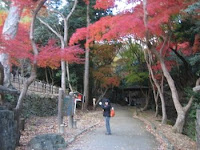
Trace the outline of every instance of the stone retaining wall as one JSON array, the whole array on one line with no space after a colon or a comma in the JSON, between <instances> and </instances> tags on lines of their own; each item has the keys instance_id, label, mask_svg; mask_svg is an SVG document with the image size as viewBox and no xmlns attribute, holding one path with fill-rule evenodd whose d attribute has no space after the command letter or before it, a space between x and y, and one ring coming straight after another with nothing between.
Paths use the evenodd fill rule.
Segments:
<instances>
[{"instance_id":1,"label":"stone retaining wall","mask_svg":"<svg viewBox=\"0 0 200 150\"><path fill-rule=\"evenodd\" d=\"M0 107L0 136L1 134L0 141L0 150L15 150L16 140L16 122L14 120L14 113L11 111L4 109L6 108Z\"/></svg>"}]
</instances>

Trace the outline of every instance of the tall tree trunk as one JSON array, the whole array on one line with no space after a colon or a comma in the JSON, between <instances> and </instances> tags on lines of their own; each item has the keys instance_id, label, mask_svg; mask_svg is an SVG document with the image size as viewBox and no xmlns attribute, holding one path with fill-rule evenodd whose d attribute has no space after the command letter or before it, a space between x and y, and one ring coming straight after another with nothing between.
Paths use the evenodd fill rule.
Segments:
<instances>
[{"instance_id":1,"label":"tall tree trunk","mask_svg":"<svg viewBox=\"0 0 200 150\"><path fill-rule=\"evenodd\" d=\"M48 71L50 76L52 86L53 84L54 86L54 74L53 69L50 69L49 67Z\"/></svg>"},{"instance_id":2,"label":"tall tree trunk","mask_svg":"<svg viewBox=\"0 0 200 150\"><path fill-rule=\"evenodd\" d=\"M86 45L85 59L85 63L84 78L84 94L83 92L84 97L84 101L82 106L82 110L85 111L87 108L89 101L89 50L90 52L89 45L89 30L88 32L89 28L90 21L89 12L89 4L87 4L87 30Z\"/></svg>"},{"instance_id":3,"label":"tall tree trunk","mask_svg":"<svg viewBox=\"0 0 200 150\"><path fill-rule=\"evenodd\" d=\"M47 72L47 68L45 68L45 73L46 83L49 84L48 73Z\"/></svg>"},{"instance_id":4,"label":"tall tree trunk","mask_svg":"<svg viewBox=\"0 0 200 150\"><path fill-rule=\"evenodd\" d=\"M20 61L20 74L23 79L24 77L24 64L25 62L22 58Z\"/></svg>"},{"instance_id":5,"label":"tall tree trunk","mask_svg":"<svg viewBox=\"0 0 200 150\"><path fill-rule=\"evenodd\" d=\"M14 4L14 2L12 2L12 4L10 6L9 12L4 24L2 34L6 40L12 39L15 38L18 28L18 26L22 10L22 8L18 5ZM11 74L10 71L9 55L5 53L1 53L3 54L0 54L0 61L1 63L4 67L4 86L8 87L11 86L10 75Z\"/></svg>"},{"instance_id":6,"label":"tall tree trunk","mask_svg":"<svg viewBox=\"0 0 200 150\"><path fill-rule=\"evenodd\" d=\"M64 97L66 93L66 62L63 60L61 60L61 87L64 93ZM62 39L61 42L61 51L64 51L65 45L66 44L64 40L64 38L60 38Z\"/></svg>"},{"instance_id":7,"label":"tall tree trunk","mask_svg":"<svg viewBox=\"0 0 200 150\"><path fill-rule=\"evenodd\" d=\"M61 87L63 90L65 96L66 90L66 65L65 61L62 60L61 63Z\"/></svg>"},{"instance_id":8,"label":"tall tree trunk","mask_svg":"<svg viewBox=\"0 0 200 150\"><path fill-rule=\"evenodd\" d=\"M4 68L2 64L0 62L0 85L3 86L4 78ZM0 94L0 105L3 105L4 103L4 94Z\"/></svg>"},{"instance_id":9,"label":"tall tree trunk","mask_svg":"<svg viewBox=\"0 0 200 150\"><path fill-rule=\"evenodd\" d=\"M149 71L150 81L150 82L152 86L154 98L155 104L155 117L159 116L158 115L158 91L157 93L152 79L151 76L150 72Z\"/></svg>"},{"instance_id":10,"label":"tall tree trunk","mask_svg":"<svg viewBox=\"0 0 200 150\"><path fill-rule=\"evenodd\" d=\"M157 80L154 75L153 71L151 67L152 59L150 58L152 58L150 53L146 54L145 52L145 58L147 66L151 76L151 78L153 81L158 91L160 99L161 99L162 113L162 123L165 124L166 124L167 120L167 116L166 111L165 102L163 92L160 85L159 84ZM158 109L158 105L157 104L156 109L157 109ZM155 110L157 111L159 110L157 110Z\"/></svg>"},{"instance_id":11,"label":"tall tree trunk","mask_svg":"<svg viewBox=\"0 0 200 150\"><path fill-rule=\"evenodd\" d=\"M177 112L177 117L175 125L173 127L174 132L182 133L184 124L185 122L185 117L186 113L189 109L190 108L193 101L193 97L191 97L188 103L185 107L182 107L181 103L180 102L178 92L175 85L174 81L171 76L165 64L164 59L161 54L162 54L163 49L168 41L169 39L168 37L164 39L164 41L163 45L160 49L160 53L151 45L148 30L147 25L148 19L147 17L148 15L146 7L147 5L147 0L143 0L144 16L144 22L146 30L146 44L149 50L156 55L156 56L159 60L161 65L161 68L166 79L170 88L172 96L172 98L175 108Z\"/></svg>"},{"instance_id":12,"label":"tall tree trunk","mask_svg":"<svg viewBox=\"0 0 200 150\"><path fill-rule=\"evenodd\" d=\"M191 97L188 103L185 107L181 107L183 106L181 105L177 89L176 88L174 81L171 76L164 62L164 61L163 57L159 54L157 50L153 49L150 49L156 56L159 60L161 65L161 68L166 79L170 88L172 94L172 98L175 108L177 112L177 117L175 125L173 127L173 131L175 132L182 133L184 124L185 122L185 117L186 113L190 108L193 101L193 97ZM164 44L166 43L165 41Z\"/></svg>"},{"instance_id":13,"label":"tall tree trunk","mask_svg":"<svg viewBox=\"0 0 200 150\"><path fill-rule=\"evenodd\" d=\"M37 17L39 21L43 24L50 30L60 39L61 45L61 51L64 51L65 45L66 44L64 40L64 37L53 29L49 24L45 22L41 19L38 17ZM61 87L63 90L65 96L66 88L66 64L64 60L61 60ZM64 25L64 28L66 28L65 26L67 25ZM62 13L61 16L63 16ZM64 17L63 18L64 20ZM65 24L65 21L64 22ZM65 35L65 32L64 33Z\"/></svg>"},{"instance_id":14,"label":"tall tree trunk","mask_svg":"<svg viewBox=\"0 0 200 150\"><path fill-rule=\"evenodd\" d=\"M159 109L158 100L159 92L155 93L155 106L156 104L155 109L156 109L155 113L155 117L158 117Z\"/></svg>"},{"instance_id":15,"label":"tall tree trunk","mask_svg":"<svg viewBox=\"0 0 200 150\"><path fill-rule=\"evenodd\" d=\"M144 111L147 110L149 104L150 96L151 89L149 87L148 92L149 93L144 93L142 90L141 88L141 90L143 94L145 97L145 106L140 110Z\"/></svg>"},{"instance_id":16,"label":"tall tree trunk","mask_svg":"<svg viewBox=\"0 0 200 150\"><path fill-rule=\"evenodd\" d=\"M64 24L64 32L63 36L60 34L55 30L48 24L39 18L38 18L41 23L48 27L48 29L52 31L60 40L61 44L61 50L63 51L64 49L68 44L67 45L68 41L68 25L69 19L74 11L77 5L77 1L79 0L75 0L74 3L73 7L67 16L66 18L63 14L62 14L56 11L54 12L57 13L63 18ZM73 91L70 81L69 69L68 62L67 63L63 60L61 60L61 88L62 88L64 92L64 96L66 92L66 73L67 73L67 77L70 90L73 92ZM67 69L67 72L66 71Z\"/></svg>"},{"instance_id":17,"label":"tall tree trunk","mask_svg":"<svg viewBox=\"0 0 200 150\"><path fill-rule=\"evenodd\" d=\"M71 93L72 92L74 91L72 87L70 78L69 65L67 61L66 63L66 67L67 75L68 85L70 89Z\"/></svg>"},{"instance_id":18,"label":"tall tree trunk","mask_svg":"<svg viewBox=\"0 0 200 150\"><path fill-rule=\"evenodd\" d=\"M65 27L64 28L64 41L66 44L67 47L68 45L68 38L69 30L68 32L69 26L68 28L69 19L73 13L77 5L78 1L79 0L75 0L74 3L74 4L70 12L64 20ZM71 91L72 93L73 91L73 90L70 80L70 76L69 65L67 61L66 63L66 68L67 74L68 84Z\"/></svg>"},{"instance_id":19,"label":"tall tree trunk","mask_svg":"<svg viewBox=\"0 0 200 150\"><path fill-rule=\"evenodd\" d=\"M160 59L161 67L163 71L165 78L166 78L170 88L172 94L172 98L177 112L177 117L175 125L173 127L174 132L182 133L184 124L185 124L185 117L186 113L190 108L193 101L193 97L191 97L188 103L185 107L182 107L179 100L178 92L175 85L174 81L171 76L164 62L164 61L160 55Z\"/></svg>"},{"instance_id":20,"label":"tall tree trunk","mask_svg":"<svg viewBox=\"0 0 200 150\"><path fill-rule=\"evenodd\" d=\"M27 92L28 88L33 81L35 80L36 76L36 71L37 67L36 66L37 62L38 50L34 40L34 29L35 19L37 14L46 1L47 0L42 0L38 5L33 13L33 15L31 23L30 34L30 38L32 46L34 57L33 63L31 71L31 75L30 76L26 81L24 84L23 88L18 99L17 106L16 104L15 111L15 119L17 122L17 131L16 131L18 136L17 137L16 141L17 145L19 145L20 133L20 127L19 129L20 125L19 126L20 122L20 116L22 108L23 100Z\"/></svg>"}]
</instances>

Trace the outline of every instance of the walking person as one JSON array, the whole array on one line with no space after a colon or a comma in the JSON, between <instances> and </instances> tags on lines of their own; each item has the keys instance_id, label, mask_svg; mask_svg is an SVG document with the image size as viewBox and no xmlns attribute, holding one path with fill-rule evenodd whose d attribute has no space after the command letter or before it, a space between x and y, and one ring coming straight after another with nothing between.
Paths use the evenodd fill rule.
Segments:
<instances>
[{"instance_id":1,"label":"walking person","mask_svg":"<svg viewBox=\"0 0 200 150\"><path fill-rule=\"evenodd\" d=\"M103 110L103 115L105 119L105 123L106 129L107 132L104 134L109 135L111 135L110 122L110 113L112 106L111 108L110 100L105 98L101 101L103 101L105 103L99 102L100 107L101 106Z\"/></svg>"}]
</instances>

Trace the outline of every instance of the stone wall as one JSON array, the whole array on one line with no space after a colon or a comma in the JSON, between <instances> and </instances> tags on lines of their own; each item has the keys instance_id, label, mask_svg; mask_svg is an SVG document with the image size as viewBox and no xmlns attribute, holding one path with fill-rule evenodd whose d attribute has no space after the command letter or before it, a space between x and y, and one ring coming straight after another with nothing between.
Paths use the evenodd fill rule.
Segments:
<instances>
[{"instance_id":1,"label":"stone wall","mask_svg":"<svg viewBox=\"0 0 200 150\"><path fill-rule=\"evenodd\" d=\"M3 107L0 107L0 136L1 134L0 141L0 150L15 150L16 140L16 122L14 120L14 113L11 111L7 110Z\"/></svg>"}]
</instances>

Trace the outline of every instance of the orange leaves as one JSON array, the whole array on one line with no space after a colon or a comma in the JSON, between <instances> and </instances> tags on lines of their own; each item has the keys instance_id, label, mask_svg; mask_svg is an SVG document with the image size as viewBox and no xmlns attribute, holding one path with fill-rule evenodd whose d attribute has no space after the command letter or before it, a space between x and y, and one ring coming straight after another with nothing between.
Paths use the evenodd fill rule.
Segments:
<instances>
[{"instance_id":1,"label":"orange leaves","mask_svg":"<svg viewBox=\"0 0 200 150\"><path fill-rule=\"evenodd\" d=\"M7 16L7 12L2 10L0 12L0 26L2 26L3 25L5 20Z\"/></svg>"},{"instance_id":2,"label":"orange leaves","mask_svg":"<svg viewBox=\"0 0 200 150\"><path fill-rule=\"evenodd\" d=\"M100 83L101 87L105 87L104 88L108 87L119 86L120 82L120 78L117 76L113 74L113 70L112 70L111 66L107 65L109 66L105 66L100 68L96 71L93 71L93 75L96 80Z\"/></svg>"},{"instance_id":3,"label":"orange leaves","mask_svg":"<svg viewBox=\"0 0 200 150\"><path fill-rule=\"evenodd\" d=\"M93 69L92 73L94 78L98 83L98 84L101 88L105 88L109 87L118 86L120 82L120 78L118 76L115 72L115 69L113 65L112 64L118 50L118 49L117 45L113 44L114 45L104 44L94 44L91 50L92 61L93 63Z\"/></svg>"},{"instance_id":4,"label":"orange leaves","mask_svg":"<svg viewBox=\"0 0 200 150\"><path fill-rule=\"evenodd\" d=\"M115 87L119 86L120 82L120 78L117 76L111 76L113 77L108 77L107 80L106 84L110 86L115 86Z\"/></svg>"},{"instance_id":5,"label":"orange leaves","mask_svg":"<svg viewBox=\"0 0 200 150\"><path fill-rule=\"evenodd\" d=\"M96 0L96 5L93 7L96 9L104 9L105 10L109 8L114 7L114 4L115 0Z\"/></svg>"}]
</instances>

